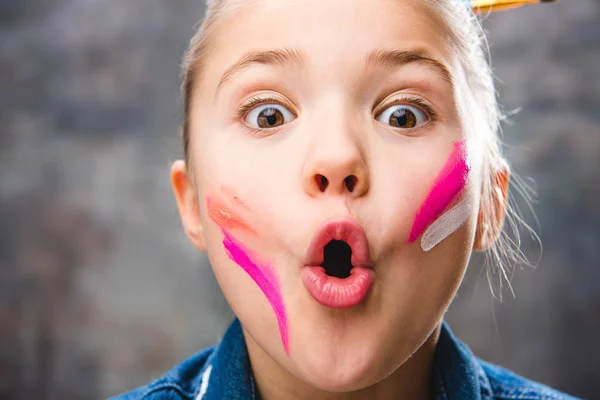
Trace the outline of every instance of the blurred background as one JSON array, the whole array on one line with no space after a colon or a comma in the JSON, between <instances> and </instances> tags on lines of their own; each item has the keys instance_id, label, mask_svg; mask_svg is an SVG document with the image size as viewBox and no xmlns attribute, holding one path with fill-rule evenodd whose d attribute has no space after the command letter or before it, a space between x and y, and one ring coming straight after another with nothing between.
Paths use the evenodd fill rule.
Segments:
<instances>
[{"instance_id":1,"label":"blurred background","mask_svg":"<svg viewBox=\"0 0 600 400\"><path fill-rule=\"evenodd\" d=\"M168 179L169 163L182 155L178 129L182 109L178 91L179 60L204 9L200 0L84 0L1 0L0 13L0 399L100 399L145 383L200 349L217 341L233 317L219 290L206 259L189 245L180 225ZM481 268L483 259L476 257L447 316L455 332L480 356L536 380L585 398L597 398L600 391L600 254L600 1L594 0L563 1L558 4L538 6L491 15L486 21L499 94L506 110L521 109L504 128L508 158L520 176L534 178L539 199L535 205L545 250L537 268L517 269L512 279L515 297L505 290L502 303L493 299ZM540 252L533 241L524 242L524 251L536 262Z\"/></svg>"}]
</instances>

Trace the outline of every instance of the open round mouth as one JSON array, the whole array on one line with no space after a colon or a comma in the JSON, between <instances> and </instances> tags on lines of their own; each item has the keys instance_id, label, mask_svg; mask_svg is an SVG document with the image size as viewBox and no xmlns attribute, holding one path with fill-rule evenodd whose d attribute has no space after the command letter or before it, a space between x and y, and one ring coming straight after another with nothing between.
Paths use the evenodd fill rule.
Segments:
<instances>
[{"instance_id":1,"label":"open round mouth","mask_svg":"<svg viewBox=\"0 0 600 400\"><path fill-rule=\"evenodd\" d=\"M338 309L354 307L365 300L376 279L369 254L369 249L366 234L360 225L354 220L347 218L332 218L321 225L313 237L309 245L306 258L301 273L303 282L308 292L316 302L326 307Z\"/></svg>"},{"instance_id":2,"label":"open round mouth","mask_svg":"<svg viewBox=\"0 0 600 400\"><path fill-rule=\"evenodd\" d=\"M353 267L351 263L352 250L349 244L343 240L332 240L326 244L324 248L324 262L320 265L324 268L326 275L340 278L348 278L351 274L351 270Z\"/></svg>"}]
</instances>

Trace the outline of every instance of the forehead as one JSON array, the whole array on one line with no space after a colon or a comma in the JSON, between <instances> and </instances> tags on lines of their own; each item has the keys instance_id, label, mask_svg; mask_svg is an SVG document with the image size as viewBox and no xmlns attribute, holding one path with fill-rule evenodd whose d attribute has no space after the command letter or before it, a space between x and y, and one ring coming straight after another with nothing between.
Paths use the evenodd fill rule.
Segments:
<instances>
[{"instance_id":1,"label":"forehead","mask_svg":"<svg viewBox=\"0 0 600 400\"><path fill-rule=\"evenodd\" d=\"M421 0L247 0L243 1L233 1L221 16L210 40L210 54L205 64L207 76L213 72L222 74L224 70L248 53L270 49L291 49L301 51L314 67L330 71L351 71L353 67L360 65L369 54L382 49L403 51L417 49L449 66L450 56L444 33L440 25L424 7Z\"/></svg>"}]
</instances>

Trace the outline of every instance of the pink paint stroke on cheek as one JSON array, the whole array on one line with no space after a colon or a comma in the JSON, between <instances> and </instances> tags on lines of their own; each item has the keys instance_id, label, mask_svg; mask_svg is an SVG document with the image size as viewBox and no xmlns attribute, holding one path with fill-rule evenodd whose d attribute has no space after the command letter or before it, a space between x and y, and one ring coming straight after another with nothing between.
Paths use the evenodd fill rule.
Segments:
<instances>
[{"instance_id":1,"label":"pink paint stroke on cheek","mask_svg":"<svg viewBox=\"0 0 600 400\"><path fill-rule=\"evenodd\" d=\"M254 262L249 255L250 251L226 231L227 230L221 229L225 237L223 244L227 251L229 258L240 266L254 281L262 291L271 305L276 316L280 333L281 340L286 354L289 354L289 349L287 325L287 318L285 308L281 294L279 285L279 281L275 271L267 265L260 265Z\"/></svg>"},{"instance_id":2,"label":"pink paint stroke on cheek","mask_svg":"<svg viewBox=\"0 0 600 400\"><path fill-rule=\"evenodd\" d=\"M409 243L414 242L427 228L432 223L441 216L444 211L454 200L461 192L465 187L470 169L466 141L461 140L454 143L454 148L442 170L438 176L435 184L418 211L409 236Z\"/></svg>"}]
</instances>

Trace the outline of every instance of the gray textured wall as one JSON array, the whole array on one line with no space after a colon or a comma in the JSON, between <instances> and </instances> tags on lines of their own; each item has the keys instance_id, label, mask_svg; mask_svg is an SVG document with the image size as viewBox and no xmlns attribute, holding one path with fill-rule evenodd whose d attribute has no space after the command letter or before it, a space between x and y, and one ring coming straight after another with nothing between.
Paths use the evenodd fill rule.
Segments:
<instances>
[{"instance_id":1,"label":"gray textured wall","mask_svg":"<svg viewBox=\"0 0 600 400\"><path fill-rule=\"evenodd\" d=\"M0 1L0 249L0 399L99 399L145 382L201 348L217 340L232 316L218 289L205 257L193 250L182 233L168 181L168 163L182 154L177 131L181 109L178 94L178 61L204 9L200 0L86 0L4 0ZM538 194L537 209L545 251L537 269L518 269L512 278L516 299L505 291L503 303L493 301L486 282L480 276L481 260L475 259L448 316L455 331L481 356L548 384L591 399L600 391L600 352L597 341L600 324L600 77L600 2L594 0L566 1L493 15L486 21L500 96L507 109L523 108L504 129L509 160L522 176L535 178ZM532 241L524 241L525 251L535 259L538 251Z\"/></svg>"}]
</instances>

